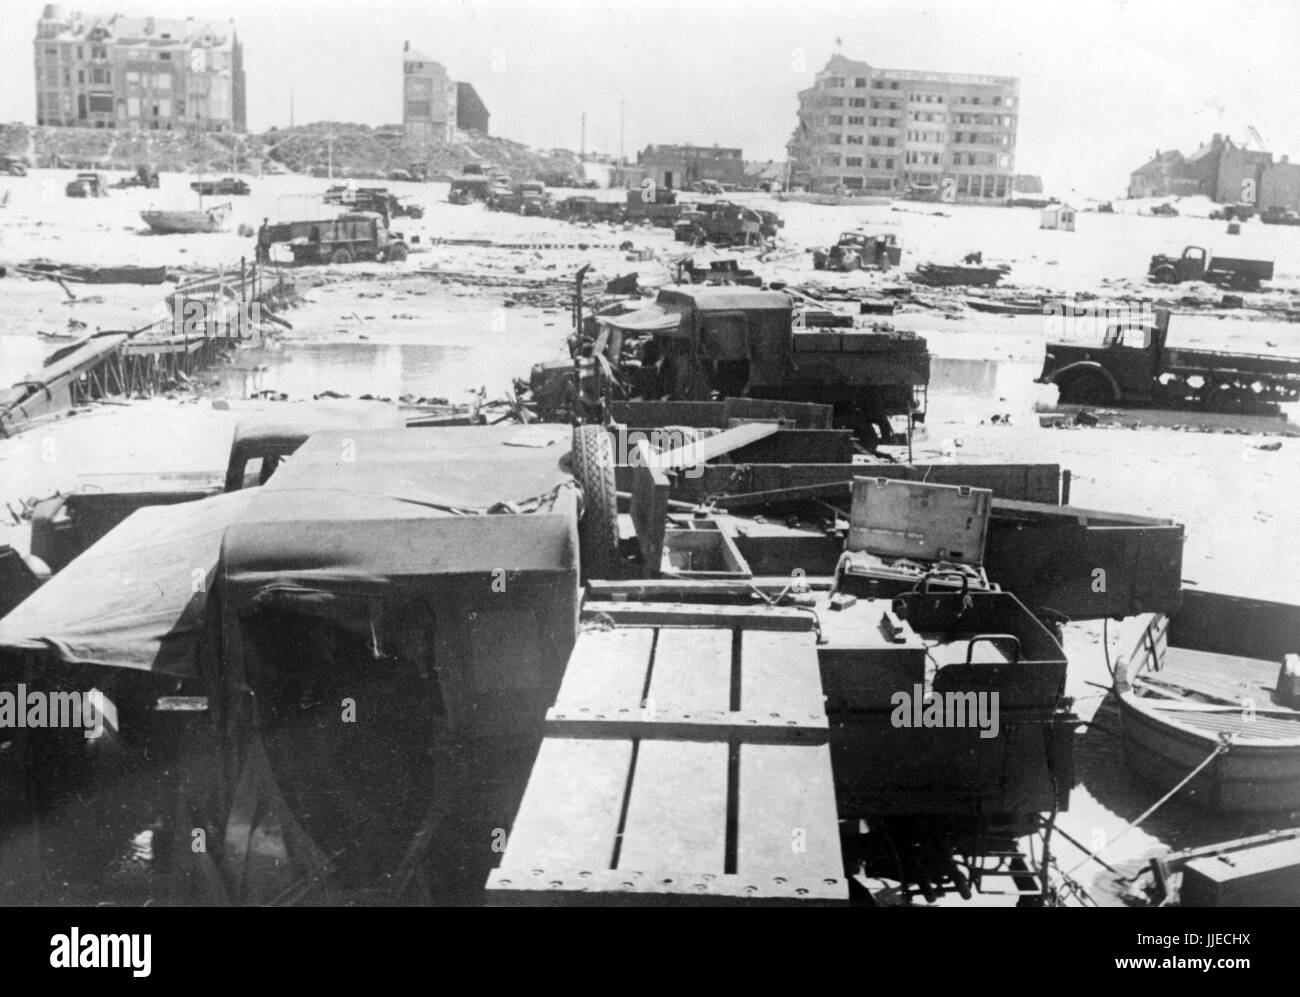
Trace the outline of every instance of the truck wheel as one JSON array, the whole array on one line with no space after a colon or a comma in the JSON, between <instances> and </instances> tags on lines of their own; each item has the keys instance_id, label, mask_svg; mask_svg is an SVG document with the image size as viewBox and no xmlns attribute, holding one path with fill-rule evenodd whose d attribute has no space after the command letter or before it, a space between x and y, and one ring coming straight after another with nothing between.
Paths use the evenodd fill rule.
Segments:
<instances>
[{"instance_id":1,"label":"truck wheel","mask_svg":"<svg viewBox=\"0 0 1300 997\"><path fill-rule=\"evenodd\" d=\"M406 260L408 255L407 247L401 242L393 244L389 249L387 256L388 260L392 262L400 262Z\"/></svg>"},{"instance_id":2,"label":"truck wheel","mask_svg":"<svg viewBox=\"0 0 1300 997\"><path fill-rule=\"evenodd\" d=\"M1083 371L1076 374L1061 386L1060 400L1064 402L1088 405L1103 405L1115 402L1114 394L1108 381L1101 375L1093 371Z\"/></svg>"},{"instance_id":3,"label":"truck wheel","mask_svg":"<svg viewBox=\"0 0 1300 997\"><path fill-rule=\"evenodd\" d=\"M619 577L617 502L613 449L609 434L602 425L582 425L574 428L572 458L573 473L583 494L583 508L578 528L581 572L583 579L611 579Z\"/></svg>"},{"instance_id":4,"label":"truck wheel","mask_svg":"<svg viewBox=\"0 0 1300 997\"><path fill-rule=\"evenodd\" d=\"M1177 274L1175 268L1170 265L1160 265L1152 274L1152 280L1157 283L1172 284L1176 283Z\"/></svg>"},{"instance_id":5,"label":"truck wheel","mask_svg":"<svg viewBox=\"0 0 1300 997\"><path fill-rule=\"evenodd\" d=\"M353 256L348 250L340 248L335 250L331 255L330 260L331 264L339 265L351 263L353 260Z\"/></svg>"}]
</instances>

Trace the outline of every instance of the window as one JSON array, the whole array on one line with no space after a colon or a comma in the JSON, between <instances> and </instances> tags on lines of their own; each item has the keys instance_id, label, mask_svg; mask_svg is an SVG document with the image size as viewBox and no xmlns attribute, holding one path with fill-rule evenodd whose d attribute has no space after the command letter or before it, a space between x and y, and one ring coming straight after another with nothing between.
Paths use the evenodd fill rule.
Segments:
<instances>
[{"instance_id":1,"label":"window","mask_svg":"<svg viewBox=\"0 0 1300 997\"><path fill-rule=\"evenodd\" d=\"M826 100L826 106L831 107L844 107L844 98L830 98Z\"/></svg>"},{"instance_id":2,"label":"window","mask_svg":"<svg viewBox=\"0 0 1300 997\"><path fill-rule=\"evenodd\" d=\"M869 167L872 169L878 169L878 160L874 158L869 160Z\"/></svg>"},{"instance_id":3,"label":"window","mask_svg":"<svg viewBox=\"0 0 1300 997\"><path fill-rule=\"evenodd\" d=\"M895 168L895 158L887 158L885 161L885 168L891 170Z\"/></svg>"},{"instance_id":4,"label":"window","mask_svg":"<svg viewBox=\"0 0 1300 997\"><path fill-rule=\"evenodd\" d=\"M867 85L867 78L855 78L854 84L856 88L865 88Z\"/></svg>"},{"instance_id":5,"label":"window","mask_svg":"<svg viewBox=\"0 0 1300 997\"><path fill-rule=\"evenodd\" d=\"M862 126L864 123L864 117L860 115L852 115L848 117L848 124L851 126Z\"/></svg>"},{"instance_id":6,"label":"window","mask_svg":"<svg viewBox=\"0 0 1300 997\"><path fill-rule=\"evenodd\" d=\"M896 145L896 141L895 137L891 136L886 138L886 143L885 143L887 147L893 147Z\"/></svg>"},{"instance_id":7,"label":"window","mask_svg":"<svg viewBox=\"0 0 1300 997\"><path fill-rule=\"evenodd\" d=\"M84 47L80 45L76 46L76 58L80 60L84 59Z\"/></svg>"},{"instance_id":8,"label":"window","mask_svg":"<svg viewBox=\"0 0 1300 997\"><path fill-rule=\"evenodd\" d=\"M105 67L92 67L91 72L91 82L94 84L111 84L112 80L111 74L111 70Z\"/></svg>"},{"instance_id":9,"label":"window","mask_svg":"<svg viewBox=\"0 0 1300 997\"><path fill-rule=\"evenodd\" d=\"M78 70L78 77L77 81L80 85L85 83L85 75L84 70Z\"/></svg>"},{"instance_id":10,"label":"window","mask_svg":"<svg viewBox=\"0 0 1300 997\"><path fill-rule=\"evenodd\" d=\"M891 81L890 86L890 90L899 90L899 81Z\"/></svg>"},{"instance_id":11,"label":"window","mask_svg":"<svg viewBox=\"0 0 1300 997\"><path fill-rule=\"evenodd\" d=\"M890 110L891 109L895 110L899 108L899 101L890 100L888 105Z\"/></svg>"},{"instance_id":12,"label":"window","mask_svg":"<svg viewBox=\"0 0 1300 997\"><path fill-rule=\"evenodd\" d=\"M849 106L856 108L864 108L866 105L866 98L851 98L849 101Z\"/></svg>"},{"instance_id":13,"label":"window","mask_svg":"<svg viewBox=\"0 0 1300 997\"><path fill-rule=\"evenodd\" d=\"M845 163L846 167L861 167L863 163L862 157L855 157L851 156L846 158Z\"/></svg>"},{"instance_id":14,"label":"window","mask_svg":"<svg viewBox=\"0 0 1300 997\"><path fill-rule=\"evenodd\" d=\"M841 144L842 140L842 135L839 133L831 133L827 135L827 140L829 144Z\"/></svg>"},{"instance_id":15,"label":"window","mask_svg":"<svg viewBox=\"0 0 1300 997\"><path fill-rule=\"evenodd\" d=\"M1001 104L1001 96L994 96L992 99L992 104L997 105Z\"/></svg>"},{"instance_id":16,"label":"window","mask_svg":"<svg viewBox=\"0 0 1300 997\"><path fill-rule=\"evenodd\" d=\"M864 136L860 135L852 135L846 135L846 144L861 145L863 144Z\"/></svg>"},{"instance_id":17,"label":"window","mask_svg":"<svg viewBox=\"0 0 1300 997\"><path fill-rule=\"evenodd\" d=\"M869 144L872 146L880 146L880 141L879 136L872 135L870 138Z\"/></svg>"},{"instance_id":18,"label":"window","mask_svg":"<svg viewBox=\"0 0 1300 997\"><path fill-rule=\"evenodd\" d=\"M970 102L975 105L979 105L981 101L980 97L976 96L972 97Z\"/></svg>"},{"instance_id":19,"label":"window","mask_svg":"<svg viewBox=\"0 0 1300 997\"><path fill-rule=\"evenodd\" d=\"M844 78L837 77L833 77L825 81L828 88L842 88L845 84Z\"/></svg>"},{"instance_id":20,"label":"window","mask_svg":"<svg viewBox=\"0 0 1300 997\"><path fill-rule=\"evenodd\" d=\"M103 45L91 45L91 58L93 59L102 60L107 58L107 47Z\"/></svg>"},{"instance_id":21,"label":"window","mask_svg":"<svg viewBox=\"0 0 1300 997\"><path fill-rule=\"evenodd\" d=\"M871 109L877 109L882 107L883 101L876 99L871 100Z\"/></svg>"},{"instance_id":22,"label":"window","mask_svg":"<svg viewBox=\"0 0 1300 997\"><path fill-rule=\"evenodd\" d=\"M163 52L159 54L159 59L163 61L171 61L171 52Z\"/></svg>"},{"instance_id":23,"label":"window","mask_svg":"<svg viewBox=\"0 0 1300 997\"><path fill-rule=\"evenodd\" d=\"M871 117L868 119L870 127L876 127L879 120L875 117Z\"/></svg>"},{"instance_id":24,"label":"window","mask_svg":"<svg viewBox=\"0 0 1300 997\"><path fill-rule=\"evenodd\" d=\"M883 89L883 82L878 79L872 81L872 89Z\"/></svg>"},{"instance_id":25,"label":"window","mask_svg":"<svg viewBox=\"0 0 1300 997\"><path fill-rule=\"evenodd\" d=\"M843 124L843 115L829 115L826 120L827 125L839 125Z\"/></svg>"}]
</instances>

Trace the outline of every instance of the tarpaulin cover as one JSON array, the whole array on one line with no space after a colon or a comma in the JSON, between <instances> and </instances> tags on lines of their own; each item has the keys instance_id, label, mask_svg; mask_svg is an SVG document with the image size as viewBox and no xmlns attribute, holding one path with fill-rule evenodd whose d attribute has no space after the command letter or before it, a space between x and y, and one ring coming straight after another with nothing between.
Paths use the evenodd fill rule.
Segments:
<instances>
[{"instance_id":1,"label":"tarpaulin cover","mask_svg":"<svg viewBox=\"0 0 1300 997\"><path fill-rule=\"evenodd\" d=\"M663 332L675 329L680 325L684 314L683 310L673 307L665 307L657 303L652 303L643 307L618 315L599 316L599 322L625 331L636 332Z\"/></svg>"},{"instance_id":2,"label":"tarpaulin cover","mask_svg":"<svg viewBox=\"0 0 1300 997\"><path fill-rule=\"evenodd\" d=\"M227 530L239 523L235 571L245 579L297 578L297 570L316 582L351 577L379 579L420 572L429 575L482 568L487 557L506 572L547 563L570 564L571 526L530 531L508 514L484 523L475 513L558 512L573 520L572 478L565 466L571 431L567 426L515 426L332 432L311 437L266 486L176 505L139 509L0 621L0 650L48 650L65 662L119 666L183 676L197 675L197 653L206 607ZM475 523L455 545L433 537L424 524L395 522L467 516Z\"/></svg>"}]
</instances>

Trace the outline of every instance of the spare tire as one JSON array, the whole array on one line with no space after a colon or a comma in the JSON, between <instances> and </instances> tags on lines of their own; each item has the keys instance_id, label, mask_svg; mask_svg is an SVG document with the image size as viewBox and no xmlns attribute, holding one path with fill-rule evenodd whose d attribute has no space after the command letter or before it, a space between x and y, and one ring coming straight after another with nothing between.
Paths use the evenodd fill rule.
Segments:
<instances>
[{"instance_id":1,"label":"spare tire","mask_svg":"<svg viewBox=\"0 0 1300 997\"><path fill-rule=\"evenodd\" d=\"M617 578L619 574L617 500L613 447L608 431L600 425L581 425L573 429L572 470L583 495L583 507L578 529L581 573L583 580Z\"/></svg>"}]
</instances>

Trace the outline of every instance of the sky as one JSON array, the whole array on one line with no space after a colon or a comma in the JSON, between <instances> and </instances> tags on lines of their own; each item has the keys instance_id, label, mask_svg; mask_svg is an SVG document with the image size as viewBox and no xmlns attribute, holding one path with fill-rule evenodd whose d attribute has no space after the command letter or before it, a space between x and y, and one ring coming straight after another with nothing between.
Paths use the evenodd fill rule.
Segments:
<instances>
[{"instance_id":1,"label":"sky","mask_svg":"<svg viewBox=\"0 0 1300 997\"><path fill-rule=\"evenodd\" d=\"M91 0L63 4L90 13L233 19L245 49L250 130L288 125L292 90L295 121L335 120L375 125L400 121L403 41L443 63L453 79L472 82L491 113L491 132L538 147L578 149L586 111L586 150L630 155L652 142L741 146L746 159L782 159L796 121L797 97L834 51L879 67L1021 77L1017 170L1042 175L1051 193L1107 197L1123 195L1128 175L1160 149L1192 150L1216 131L1245 141L1252 126L1273 153L1300 156L1300 58L1300 4L1288 0L807 0L268 0ZM33 41L42 2L0 0L0 121L34 122Z\"/></svg>"}]
</instances>

